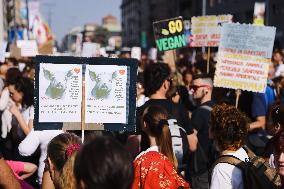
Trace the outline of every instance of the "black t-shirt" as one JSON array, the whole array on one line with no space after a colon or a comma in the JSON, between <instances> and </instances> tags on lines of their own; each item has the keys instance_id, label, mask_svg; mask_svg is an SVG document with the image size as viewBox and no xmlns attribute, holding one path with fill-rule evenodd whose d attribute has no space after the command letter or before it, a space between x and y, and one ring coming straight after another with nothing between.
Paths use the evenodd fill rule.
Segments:
<instances>
[{"instance_id":1,"label":"black t-shirt","mask_svg":"<svg viewBox=\"0 0 284 189\"><path fill-rule=\"evenodd\" d=\"M192 117L191 121L192 127L198 131L197 138L198 136L198 142L199 144L196 152L194 152L191 156L190 166L190 170L193 171L193 175L198 175L203 173L208 170L208 162L209 158L208 157L209 153L209 149L211 145L212 141L209 140L209 128L211 109L210 111L208 107L212 107L214 106L214 102L213 101L209 101L202 104L192 113ZM196 165L195 165L196 163L198 168L196 171ZM204 157L205 155L207 159L207 162Z\"/></svg>"},{"instance_id":2,"label":"black t-shirt","mask_svg":"<svg viewBox=\"0 0 284 189\"><path fill-rule=\"evenodd\" d=\"M144 111L147 107L152 106L159 106L165 109L169 115L169 118L173 118L177 120L179 126L183 127L186 130L187 134L192 134L193 132L188 116L188 114L186 110L183 106L179 104L175 104L169 100L165 99L150 99L142 106L137 109L137 115L136 126L137 133L142 135L141 144L141 151L146 150L149 146L149 142L147 137L145 133L143 131L142 133L141 124L141 119Z\"/></svg>"}]
</instances>

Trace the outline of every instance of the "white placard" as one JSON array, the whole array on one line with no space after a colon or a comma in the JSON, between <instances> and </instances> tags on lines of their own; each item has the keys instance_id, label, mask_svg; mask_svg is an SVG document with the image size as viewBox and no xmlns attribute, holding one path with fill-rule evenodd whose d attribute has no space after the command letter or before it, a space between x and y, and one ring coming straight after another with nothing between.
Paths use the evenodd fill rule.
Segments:
<instances>
[{"instance_id":1,"label":"white placard","mask_svg":"<svg viewBox=\"0 0 284 189\"><path fill-rule=\"evenodd\" d=\"M141 58L141 48L139 47L132 47L131 52L131 58L138 59L140 62Z\"/></svg>"},{"instance_id":2,"label":"white placard","mask_svg":"<svg viewBox=\"0 0 284 189\"><path fill-rule=\"evenodd\" d=\"M103 65L86 65L85 81L86 91L86 98L85 117L86 123L127 123L126 114L127 109L126 104L127 99L126 95L127 87L127 66Z\"/></svg>"},{"instance_id":3,"label":"white placard","mask_svg":"<svg viewBox=\"0 0 284 189\"><path fill-rule=\"evenodd\" d=\"M155 48L151 48L149 51L148 55L149 59L154 61L157 60L157 49Z\"/></svg>"},{"instance_id":4,"label":"white placard","mask_svg":"<svg viewBox=\"0 0 284 189\"><path fill-rule=\"evenodd\" d=\"M100 55L100 44L90 42L87 42L83 43L82 53L82 57L99 57Z\"/></svg>"},{"instance_id":5,"label":"white placard","mask_svg":"<svg viewBox=\"0 0 284 189\"><path fill-rule=\"evenodd\" d=\"M81 122L81 113L82 91L82 66L74 64L57 64L43 63L40 64L39 83L39 122Z\"/></svg>"},{"instance_id":6,"label":"white placard","mask_svg":"<svg viewBox=\"0 0 284 189\"><path fill-rule=\"evenodd\" d=\"M38 50L36 41L34 40L18 40L17 43L17 47L20 48L21 52L21 56L26 57L33 57L37 55L38 54Z\"/></svg>"}]
</instances>

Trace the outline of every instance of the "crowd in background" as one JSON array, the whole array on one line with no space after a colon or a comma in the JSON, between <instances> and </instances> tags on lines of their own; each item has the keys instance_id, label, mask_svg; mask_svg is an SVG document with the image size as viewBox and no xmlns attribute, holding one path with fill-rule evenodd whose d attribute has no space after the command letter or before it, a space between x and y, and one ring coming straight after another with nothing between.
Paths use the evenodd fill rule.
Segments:
<instances>
[{"instance_id":1,"label":"crowd in background","mask_svg":"<svg viewBox=\"0 0 284 189\"><path fill-rule=\"evenodd\" d=\"M266 91L261 93L241 91L237 109L235 108L237 91L230 89L214 87L213 83L217 54L212 52L209 61L209 71L207 71L207 53L193 52L185 49L178 52L174 64L166 64L162 56L158 56L157 60L149 60L147 54L142 54L137 73L137 117L135 133L91 132L83 144L77 135L61 130L51 130L37 131L33 130L34 108L34 88L33 83L34 68L32 63L27 63L24 69L19 70L19 65L17 60L10 58L0 65L0 114L1 118L0 161L0 188L42 188L47 189L80 188L84 189L95 188L143 189L152 188L191 188L195 189L216 188L245 188L241 169L235 169L234 165L223 163L216 164L216 160L222 155L231 155L243 161L250 158L248 149L258 156L262 157L270 163L270 167L278 171L280 177L284 179L284 50L274 50L271 65L270 63ZM129 53L121 53L121 58L129 58Z\"/></svg>"}]
</instances>

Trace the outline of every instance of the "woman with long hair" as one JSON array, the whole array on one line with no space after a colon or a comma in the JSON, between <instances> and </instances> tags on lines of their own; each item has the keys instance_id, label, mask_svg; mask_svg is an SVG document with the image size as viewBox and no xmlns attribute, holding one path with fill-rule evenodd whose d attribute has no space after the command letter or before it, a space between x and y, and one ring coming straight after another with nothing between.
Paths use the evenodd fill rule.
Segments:
<instances>
[{"instance_id":1,"label":"woman with long hair","mask_svg":"<svg viewBox=\"0 0 284 189\"><path fill-rule=\"evenodd\" d=\"M81 139L77 136L73 134L69 133L63 133L53 138L48 145L47 152L47 158L46 162L48 171L50 175L52 181L56 189L76 189L76 183L73 171L74 163L76 155L80 148L81 144ZM43 183L43 189L45 187Z\"/></svg>"},{"instance_id":2,"label":"woman with long hair","mask_svg":"<svg viewBox=\"0 0 284 189\"><path fill-rule=\"evenodd\" d=\"M158 106L151 106L146 108L143 114L141 123L143 132L145 132L148 137L149 142L150 146L147 150L140 153L136 158L134 162L135 172L135 176L133 185L133 189L168 188L173 189L180 188L189 188L188 183L181 178L177 173L177 161L173 152L171 136L167 119L168 119L167 112Z\"/></svg>"}]
</instances>

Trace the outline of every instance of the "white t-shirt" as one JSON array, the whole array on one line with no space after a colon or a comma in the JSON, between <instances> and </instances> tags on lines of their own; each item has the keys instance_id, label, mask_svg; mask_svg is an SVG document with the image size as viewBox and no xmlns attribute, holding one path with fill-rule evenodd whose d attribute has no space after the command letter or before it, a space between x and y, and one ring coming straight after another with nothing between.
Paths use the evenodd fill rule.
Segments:
<instances>
[{"instance_id":1,"label":"white t-shirt","mask_svg":"<svg viewBox=\"0 0 284 189\"><path fill-rule=\"evenodd\" d=\"M218 163L214 168L212 172L211 182L210 189L242 189L244 188L243 184L242 173L241 169L238 168L232 165L225 163ZM244 161L249 158L246 152L243 148L241 148L236 151L233 153L229 153L225 155L231 155L238 158L243 161Z\"/></svg>"}]
</instances>

